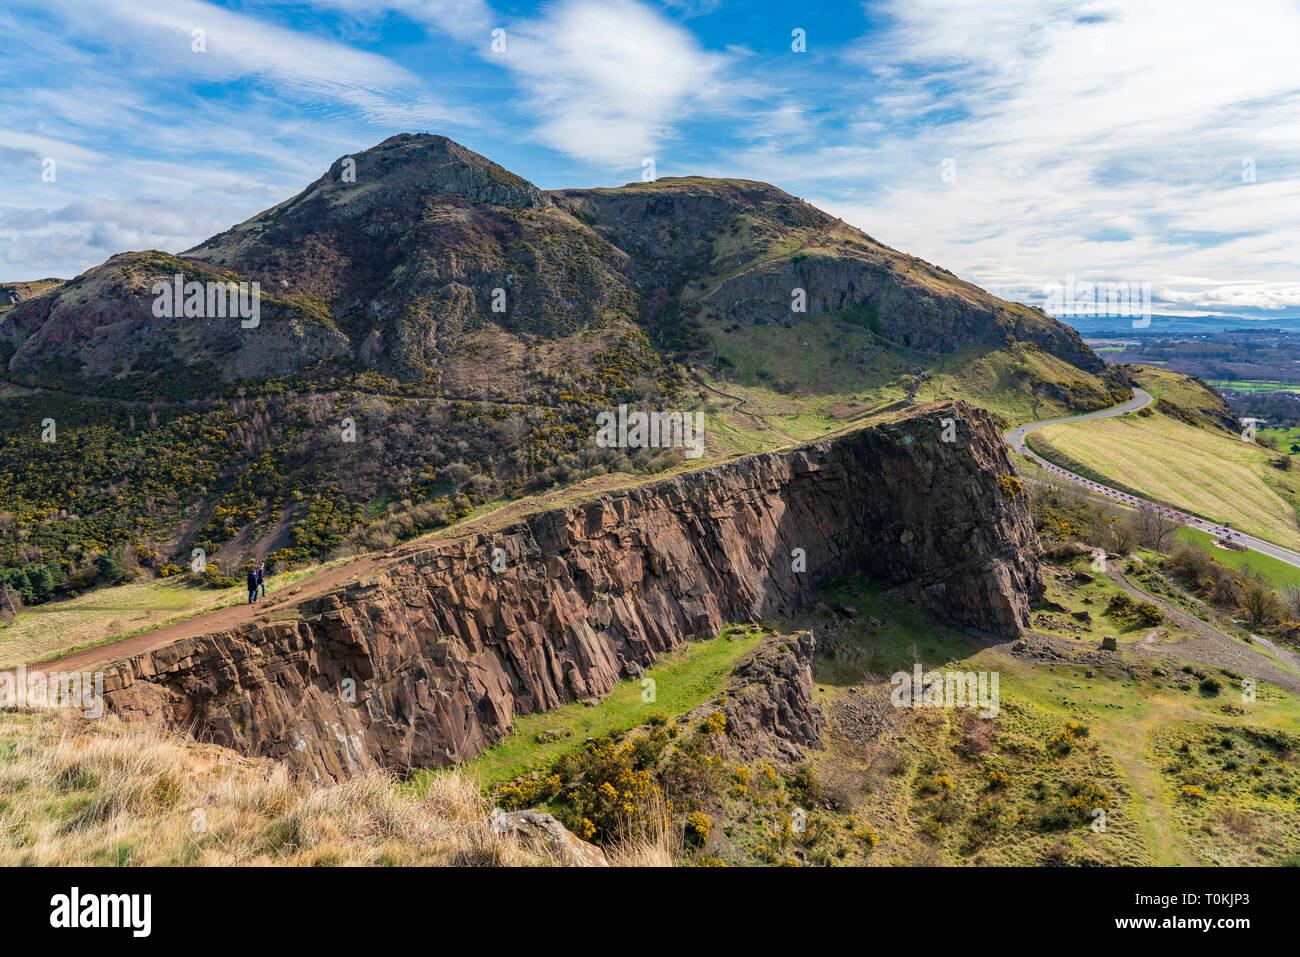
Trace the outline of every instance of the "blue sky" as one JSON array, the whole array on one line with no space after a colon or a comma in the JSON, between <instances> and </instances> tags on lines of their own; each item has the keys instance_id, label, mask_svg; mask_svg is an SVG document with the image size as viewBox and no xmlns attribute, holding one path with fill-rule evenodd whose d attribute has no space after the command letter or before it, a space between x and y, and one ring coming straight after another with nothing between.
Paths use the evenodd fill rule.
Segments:
<instances>
[{"instance_id":1,"label":"blue sky","mask_svg":"<svg viewBox=\"0 0 1300 957\"><path fill-rule=\"evenodd\" d=\"M508 4L473 0L311 0L295 3L180 0L5 0L0 30L0 281L73 275L124 249L181 250L297 192L336 159L402 131L443 132L546 188L619 184L640 178L643 160L653 158L658 176L698 174L765 179L842 217L885 243L946 267L1008 298L1042 304L1045 286L1076 280L1151 282L1156 312L1300 315L1300 6L1288 0L1256 0L1242 7L1198 0L1070 3L1063 0L908 0L862 3L592 0ZM804 31L806 51L792 50L794 30Z\"/></svg>"}]
</instances>

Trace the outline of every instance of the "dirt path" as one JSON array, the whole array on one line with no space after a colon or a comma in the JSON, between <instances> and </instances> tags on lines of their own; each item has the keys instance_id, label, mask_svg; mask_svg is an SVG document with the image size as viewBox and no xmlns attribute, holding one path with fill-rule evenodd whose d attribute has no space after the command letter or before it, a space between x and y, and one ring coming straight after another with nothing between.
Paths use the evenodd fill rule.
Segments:
<instances>
[{"instance_id":1,"label":"dirt path","mask_svg":"<svg viewBox=\"0 0 1300 957\"><path fill-rule=\"evenodd\" d=\"M1130 581L1117 569L1108 566L1106 574L1111 580L1133 598L1153 603L1165 614L1166 620L1195 637L1164 645L1141 642L1131 646L1140 653L1155 656L1171 651L1182 657L1268 682L1293 694L1300 695L1300 674L1279 664L1263 652L1236 640L1218 629ZM1266 648L1286 664L1300 669L1300 659L1291 652L1270 642Z\"/></svg>"},{"instance_id":2,"label":"dirt path","mask_svg":"<svg viewBox=\"0 0 1300 957\"><path fill-rule=\"evenodd\" d=\"M280 593L268 591L267 597L252 605L245 602L217 609L165 625L153 630L77 651L28 667L47 671L91 671L113 662L169 645L183 638L230 630L253 621L268 621L275 612L284 611L307 599L319 596L355 578L364 577L397 558L390 554L363 557L346 564L326 568L295 583Z\"/></svg>"},{"instance_id":3,"label":"dirt path","mask_svg":"<svg viewBox=\"0 0 1300 957\"><path fill-rule=\"evenodd\" d=\"M770 431L783 440L790 443L796 442L798 440L778 429L759 414L747 411L741 408L748 400L743 397L724 392L710 385L702 379L697 379L698 384L709 391L717 395L734 401L735 405L731 408L732 412L748 417L758 423L761 428Z\"/></svg>"},{"instance_id":4,"label":"dirt path","mask_svg":"<svg viewBox=\"0 0 1300 957\"><path fill-rule=\"evenodd\" d=\"M1150 731L1166 718L1160 706L1166 703L1158 699L1152 702L1155 708L1126 729L1126 746L1107 747L1107 753L1114 759L1130 788L1135 819L1139 822L1145 846L1157 866L1192 866L1204 864L1186 851L1185 842L1172 828L1173 810L1170 800L1159 786L1159 772L1145 755ZM1137 750L1131 746L1138 743Z\"/></svg>"}]
</instances>

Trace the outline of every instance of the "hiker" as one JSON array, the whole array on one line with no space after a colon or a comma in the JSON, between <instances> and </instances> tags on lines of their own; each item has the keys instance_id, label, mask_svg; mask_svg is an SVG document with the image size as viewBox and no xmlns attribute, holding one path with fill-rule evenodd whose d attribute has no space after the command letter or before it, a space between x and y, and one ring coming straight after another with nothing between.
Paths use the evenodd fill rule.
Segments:
<instances>
[{"instance_id":1,"label":"hiker","mask_svg":"<svg viewBox=\"0 0 1300 957\"><path fill-rule=\"evenodd\" d=\"M264 563L259 563L256 570L256 578L258 586L260 587L261 597L265 597L266 593L265 588L265 567Z\"/></svg>"},{"instance_id":2,"label":"hiker","mask_svg":"<svg viewBox=\"0 0 1300 957\"><path fill-rule=\"evenodd\" d=\"M249 604L253 603L257 600L258 578L255 569L250 568L247 577L247 584L249 595Z\"/></svg>"}]
</instances>

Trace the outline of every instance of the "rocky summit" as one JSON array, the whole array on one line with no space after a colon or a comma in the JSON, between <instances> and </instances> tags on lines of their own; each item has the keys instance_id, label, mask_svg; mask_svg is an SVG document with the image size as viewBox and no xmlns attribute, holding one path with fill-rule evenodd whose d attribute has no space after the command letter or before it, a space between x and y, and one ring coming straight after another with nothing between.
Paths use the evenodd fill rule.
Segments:
<instances>
[{"instance_id":1,"label":"rocky summit","mask_svg":"<svg viewBox=\"0 0 1300 957\"><path fill-rule=\"evenodd\" d=\"M702 317L753 324L792 323L804 314L857 316L884 339L910 349L946 353L970 344L998 348L1009 338L1029 342L1090 373L1103 365L1072 330L1035 308L1004 302L948 272L898 252L772 185L742 180L668 179L610 189L546 191L443 136L402 134L335 162L323 176L296 196L174 257L157 251L124 253L74 279L29 296L5 313L0 328L9 373L34 383L75 383L80 391L114 394L114 384L130 383L135 396L212 393L219 383L298 373L316 381L345 369L367 368L401 381L447 386L460 382L482 357L467 347L470 334L490 326L502 371L521 377L523 363L509 346L539 335L578 361L582 353L574 334L642 332L681 345ZM259 282L262 292L262 321L254 331L216 317L158 317L153 309L155 283L179 276L194 282ZM175 365L203 377L181 389Z\"/></svg>"}]
</instances>

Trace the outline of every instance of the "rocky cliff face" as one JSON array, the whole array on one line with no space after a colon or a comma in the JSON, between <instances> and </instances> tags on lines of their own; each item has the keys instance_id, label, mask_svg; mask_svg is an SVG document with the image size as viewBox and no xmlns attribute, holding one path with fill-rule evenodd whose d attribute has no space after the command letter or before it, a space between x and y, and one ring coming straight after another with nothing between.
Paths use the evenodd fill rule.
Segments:
<instances>
[{"instance_id":1,"label":"rocky cliff face","mask_svg":"<svg viewBox=\"0 0 1300 957\"><path fill-rule=\"evenodd\" d=\"M961 402L898 412L873 426L788 451L759 455L601 497L586 504L539 513L518 524L472 539L439 544L387 566L383 573L299 606L301 618L197 637L123 662L105 678L109 707L125 716L153 719L192 729L203 739L287 761L302 774L340 779L378 765L404 770L468 759L511 731L512 716L607 692L615 683L681 642L712 635L727 622L774 618L811 600L815 581L864 572L961 624L1010 635L1027 623L1030 596L1040 591L1036 539L1024 497L1013 479L1002 438L988 414ZM941 441L947 418L955 423L955 442Z\"/></svg>"}]
</instances>

